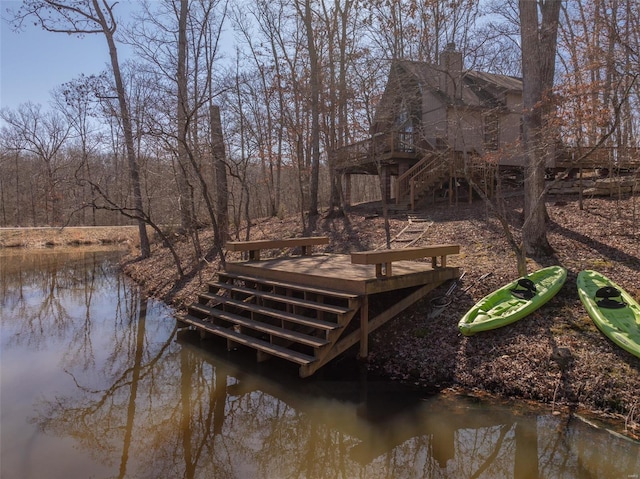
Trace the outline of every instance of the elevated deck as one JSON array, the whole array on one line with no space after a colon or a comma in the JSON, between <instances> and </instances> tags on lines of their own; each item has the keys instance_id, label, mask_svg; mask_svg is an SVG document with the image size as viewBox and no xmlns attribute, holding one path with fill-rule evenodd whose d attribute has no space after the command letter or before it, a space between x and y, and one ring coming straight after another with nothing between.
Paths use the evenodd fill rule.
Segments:
<instances>
[{"instance_id":1,"label":"elevated deck","mask_svg":"<svg viewBox=\"0 0 640 479\"><path fill-rule=\"evenodd\" d=\"M337 356L359 343L359 356L366 357L368 353L368 335L446 281L459 277L459 268L446 266L446 255L459 253L458 245L435 245L430 247L362 252L349 255L327 254L310 254L312 245L327 244L316 237L309 239L302 255L259 260L260 252L256 250L256 242L234 242L233 250L251 252L249 261L227 262L225 271L218 274L218 281L210 282L186 316L179 319L180 325L198 329L203 336L213 335L225 338L229 349L245 346L256 350L258 362L275 357L300 365L300 377L309 376ZM272 249L305 247L300 238L261 243ZM370 318L370 298L376 298L375 316Z\"/></svg>"}]
</instances>

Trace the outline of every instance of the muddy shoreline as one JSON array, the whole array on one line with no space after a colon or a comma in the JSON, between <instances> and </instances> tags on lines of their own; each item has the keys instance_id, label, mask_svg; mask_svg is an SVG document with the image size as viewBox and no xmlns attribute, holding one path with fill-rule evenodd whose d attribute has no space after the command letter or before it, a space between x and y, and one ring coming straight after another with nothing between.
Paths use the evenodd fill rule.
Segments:
<instances>
[{"instance_id":1,"label":"muddy shoreline","mask_svg":"<svg viewBox=\"0 0 640 479\"><path fill-rule=\"evenodd\" d=\"M616 423L616 431L640 440L640 360L617 347L599 332L580 303L575 286L576 275L583 269L598 269L640 299L640 198L622 200L595 198L586 200L584 209L580 211L576 197L550 199L547 205L550 217L548 238L555 251L554 256L529 261L529 271L552 264L562 264L569 272L566 284L557 296L541 310L508 327L468 337L462 336L457 329L457 321L477 300L517 276L515 257L504 238L499 223L481 201L452 207L446 204L432 205L420 212L432 222L419 244L460 243L462 254L450 257L448 264L459 267L466 273L452 294L452 303L443 310L436 310L433 299L445 294L450 285L446 283L370 336L368 369L378 375L429 391L458 391L537 403L557 413L582 412ZM152 257L141 262L134 254L123 261L122 269L150 294L172 305L181 314L220 267L217 261L200 261L193 257L193 248L188 239L175 243L187 276L179 281L169 251L158 244L154 245ZM346 218L321 217L311 235L329 235L330 245L318 250L334 253L371 249L384 242L384 220L368 206L354 208ZM251 230L251 239L279 238L300 235L302 229L297 218L255 220ZM516 225L521 220L521 198L511 198L506 205L510 220ZM392 236L403 228L407 219L406 213L390 218ZM199 234L205 251L213 247L210 232L204 230Z\"/></svg>"}]
</instances>

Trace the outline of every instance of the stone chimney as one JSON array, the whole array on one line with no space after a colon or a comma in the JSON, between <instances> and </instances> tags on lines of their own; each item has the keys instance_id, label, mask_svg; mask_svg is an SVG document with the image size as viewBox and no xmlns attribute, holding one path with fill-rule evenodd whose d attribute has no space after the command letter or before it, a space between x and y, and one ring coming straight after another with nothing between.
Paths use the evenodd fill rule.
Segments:
<instances>
[{"instance_id":1,"label":"stone chimney","mask_svg":"<svg viewBox=\"0 0 640 479\"><path fill-rule=\"evenodd\" d=\"M448 43L444 50L440 53L439 64L440 89L450 97L460 99L462 95L462 81L463 61L461 52L456 51L455 43Z\"/></svg>"}]
</instances>

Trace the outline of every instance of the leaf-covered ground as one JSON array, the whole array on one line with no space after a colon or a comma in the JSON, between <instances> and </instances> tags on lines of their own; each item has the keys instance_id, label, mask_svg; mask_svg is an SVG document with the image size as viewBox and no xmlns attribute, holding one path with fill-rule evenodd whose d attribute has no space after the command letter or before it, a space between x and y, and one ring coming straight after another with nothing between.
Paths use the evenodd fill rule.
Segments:
<instances>
[{"instance_id":1,"label":"leaf-covered ground","mask_svg":"<svg viewBox=\"0 0 640 479\"><path fill-rule=\"evenodd\" d=\"M451 284L446 283L371 335L369 366L375 373L432 390L452 388L544 402L554 409L586 410L617 419L629 435L638 437L640 433L640 360L617 347L599 332L580 303L575 285L576 276L581 269L596 269L608 276L640 300L640 198L622 200L593 198L585 200L582 211L575 197L566 197L561 200L551 199L547 204L550 218L548 239L555 251L555 256L529 261L529 271L552 264L562 264L569 272L565 286L552 301L530 316L508 327L464 338L457 330L458 319L480 298L517 277L515 256L506 242L500 224L483 202L429 205L419 212L432 222L419 244L460 243L461 255L450 257L448 264L461 267L465 274L451 294L451 304L441 311L432 304L433 299L443 296ZM152 258L142 261L131 260L124 266L127 273L154 295L181 309L192 302L205 281L210 280L220 266L217 261L199 262L194 259L192 244L185 240L176 244L189 277L178 283L171 257L165 248L156 247ZM346 218L321 217L311 234L331 237L326 252L344 253L375 248L385 242L384 221L369 205L353 208ZM301 235L302 229L298 218L256 220L251 229L251 239L275 239ZM505 205L507 214L516 231L522 215L522 198L514 197ZM391 236L406 226L407 213L390 217ZM211 234L202 231L199 239L210 249Z\"/></svg>"}]
</instances>

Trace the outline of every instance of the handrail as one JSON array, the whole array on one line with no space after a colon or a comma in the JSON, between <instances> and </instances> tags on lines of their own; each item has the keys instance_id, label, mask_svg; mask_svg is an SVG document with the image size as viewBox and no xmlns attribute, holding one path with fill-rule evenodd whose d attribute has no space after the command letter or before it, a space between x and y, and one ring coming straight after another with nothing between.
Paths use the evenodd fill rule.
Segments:
<instances>
[{"instance_id":1,"label":"handrail","mask_svg":"<svg viewBox=\"0 0 640 479\"><path fill-rule=\"evenodd\" d=\"M590 167L606 167L612 165L619 167L629 167L631 168L640 167L640 148L636 147L607 147L601 146L591 152L588 157L579 162L575 162L575 167L585 166ZM556 164L571 166L574 162L573 158L576 152L578 157L592 148L588 147L565 146L560 149L556 159Z\"/></svg>"},{"instance_id":2,"label":"handrail","mask_svg":"<svg viewBox=\"0 0 640 479\"><path fill-rule=\"evenodd\" d=\"M276 249L302 247L302 256L311 255L313 245L324 245L329 243L329 238L325 236L316 236L312 237L304 237L288 238L276 240L262 240L240 241L230 241L226 242L225 247L228 251L241 252L249 251L249 260L260 260L260 251L266 249Z\"/></svg>"},{"instance_id":3,"label":"handrail","mask_svg":"<svg viewBox=\"0 0 640 479\"><path fill-rule=\"evenodd\" d=\"M437 257L441 257L441 262L440 267L446 267L446 263L447 255L455 254L459 254L460 250L460 245L456 244L440 244L423 247L414 247L398 249L375 250L351 253L351 260L352 264L370 265L375 265L377 277L392 277L392 263L396 261L411 260L429 257L432 259L432 268L437 268Z\"/></svg>"},{"instance_id":4,"label":"handrail","mask_svg":"<svg viewBox=\"0 0 640 479\"><path fill-rule=\"evenodd\" d=\"M336 165L338 169L360 164L361 163L374 161L384 155L403 154L415 154L417 151L417 140L420 138L418 132L388 132L378 134L360 141L342 147L337 150Z\"/></svg>"},{"instance_id":5,"label":"handrail","mask_svg":"<svg viewBox=\"0 0 640 479\"><path fill-rule=\"evenodd\" d=\"M405 172L401 175L399 175L396 182L398 190L396 196L396 203L400 202L400 199L404 197L410 189L410 183L416 171L426 168L430 169L432 166L438 159L436 157L435 159L430 156L426 156L418 162Z\"/></svg>"},{"instance_id":6,"label":"handrail","mask_svg":"<svg viewBox=\"0 0 640 479\"><path fill-rule=\"evenodd\" d=\"M431 156L427 156L421 160L403 174L398 177L397 182L397 189L396 201L397 205L408 193L410 195L410 199L413 207L414 199L414 190L416 183L427 180L431 177L435 177L434 173L439 173L448 162L445 155L439 154L434 158Z\"/></svg>"}]
</instances>

